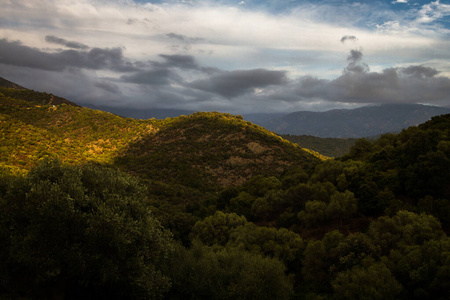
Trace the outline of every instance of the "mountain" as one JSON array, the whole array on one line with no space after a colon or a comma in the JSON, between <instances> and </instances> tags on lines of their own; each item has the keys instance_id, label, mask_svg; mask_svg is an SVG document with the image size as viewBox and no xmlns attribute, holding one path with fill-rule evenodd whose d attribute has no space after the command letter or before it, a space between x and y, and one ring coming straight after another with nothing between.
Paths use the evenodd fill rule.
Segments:
<instances>
[{"instance_id":1,"label":"mountain","mask_svg":"<svg viewBox=\"0 0 450 300\"><path fill-rule=\"evenodd\" d=\"M283 116L259 121L255 122L260 125L279 134L302 135L310 135L320 137L343 138L349 138L370 137L390 132L398 132L410 126L416 126L431 119L434 116L450 113L450 108L439 107L414 104L385 104L387 105L370 106L346 110L347 109L332 110L324 112L315 112L303 111L291 113Z\"/></svg>"},{"instance_id":2,"label":"mountain","mask_svg":"<svg viewBox=\"0 0 450 300\"><path fill-rule=\"evenodd\" d=\"M94 161L104 163L111 163L113 159L122 148L127 146L129 142L147 133L155 130L155 125L150 121L142 121L124 118L108 113L67 104L46 104L53 98L48 94L33 92L26 95L34 95L33 101L11 98L12 92L11 90L8 97L4 95L5 91L0 87L0 153L2 158L0 162L0 168L4 168L19 172L29 170L36 162L45 157L58 157L64 161L71 163L80 163L88 161ZM24 96L20 92L19 96Z\"/></svg>"},{"instance_id":3,"label":"mountain","mask_svg":"<svg viewBox=\"0 0 450 300\"><path fill-rule=\"evenodd\" d=\"M72 106L79 107L78 105L66 99L47 93L39 92L25 88L19 85L9 81L0 77L0 94L2 97L3 103L7 103L6 102L8 98L18 100L23 100L35 105L57 105L64 104Z\"/></svg>"},{"instance_id":4,"label":"mountain","mask_svg":"<svg viewBox=\"0 0 450 300\"><path fill-rule=\"evenodd\" d=\"M197 113L192 115L162 120L139 120L121 117L107 112L81 107L65 99L49 94L22 89L0 87L0 135L2 143L0 167L19 172L27 170L43 157L54 156L71 163L77 163L89 161L116 165L143 178L195 187L236 185L258 174L278 175L293 165L302 166L308 169L320 161L319 154L304 150L297 145L285 140L261 127L245 121L240 117L218 113Z\"/></svg>"},{"instance_id":5,"label":"mountain","mask_svg":"<svg viewBox=\"0 0 450 300\"><path fill-rule=\"evenodd\" d=\"M299 145L303 148L311 149L319 153L328 157L340 157L348 153L351 148L357 140L356 138L323 138L307 135L286 135L282 134L284 135L279 135L283 138Z\"/></svg>"},{"instance_id":6,"label":"mountain","mask_svg":"<svg viewBox=\"0 0 450 300\"><path fill-rule=\"evenodd\" d=\"M9 81L5 79L0 77L0 87L8 88L19 89L27 89L15 83Z\"/></svg>"},{"instance_id":7,"label":"mountain","mask_svg":"<svg viewBox=\"0 0 450 300\"><path fill-rule=\"evenodd\" d=\"M291 166L303 167L309 169L319 162L319 159L295 145L261 127L244 120L238 116L214 112L203 112L171 119L161 125L158 132L146 136L130 145L122 155L118 157L118 162L132 173L166 182L174 182L193 187L205 187L239 185L257 174L264 174L268 176L280 175Z\"/></svg>"}]
</instances>

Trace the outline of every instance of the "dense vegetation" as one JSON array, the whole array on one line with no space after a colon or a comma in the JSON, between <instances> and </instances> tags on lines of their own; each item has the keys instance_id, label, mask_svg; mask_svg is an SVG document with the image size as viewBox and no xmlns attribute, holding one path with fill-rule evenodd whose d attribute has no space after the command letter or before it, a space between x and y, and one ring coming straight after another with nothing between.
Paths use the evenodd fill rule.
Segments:
<instances>
[{"instance_id":1,"label":"dense vegetation","mask_svg":"<svg viewBox=\"0 0 450 300\"><path fill-rule=\"evenodd\" d=\"M354 138L323 138L307 135L279 135L283 138L297 144L303 148L311 149L325 156L331 157L335 158L340 157L348 153L350 149L355 143L358 140Z\"/></svg>"},{"instance_id":2,"label":"dense vegetation","mask_svg":"<svg viewBox=\"0 0 450 300\"><path fill-rule=\"evenodd\" d=\"M436 117L424 124L404 130L399 135L387 134L374 141L360 140L341 158L321 161L301 149L263 129L234 116L215 113L200 113L175 119L139 121L68 105L58 105L57 111L2 95L1 146L3 167L0 172L0 297L8 299L69 299L106 297L116 299L448 299L450 295L450 239L447 235L450 228L450 115ZM97 156L89 156L85 146L106 137L118 146ZM52 152L39 156L29 155L46 146ZM69 136L76 144L70 147L57 142ZM59 159L47 158L58 155Z\"/></svg>"},{"instance_id":3,"label":"dense vegetation","mask_svg":"<svg viewBox=\"0 0 450 300\"><path fill-rule=\"evenodd\" d=\"M315 165L319 160L299 147L260 127L244 120L240 116L212 112L210 113L197 113L187 116L170 119L161 124L158 132L147 135L133 143L117 158L116 164L142 177L178 183L203 190L233 185L238 185L257 174L279 175L291 165L296 164L309 168Z\"/></svg>"},{"instance_id":4,"label":"dense vegetation","mask_svg":"<svg viewBox=\"0 0 450 300\"><path fill-rule=\"evenodd\" d=\"M155 131L155 120L141 121L123 118L104 112L88 109L65 103L56 106L46 104L53 96L49 94L35 92L28 90L20 90L0 88L0 168L7 168L15 171L28 170L41 158L51 156L56 156L70 163L81 163L87 161L93 161L106 163L111 162L118 152L132 141L147 133Z\"/></svg>"}]
</instances>

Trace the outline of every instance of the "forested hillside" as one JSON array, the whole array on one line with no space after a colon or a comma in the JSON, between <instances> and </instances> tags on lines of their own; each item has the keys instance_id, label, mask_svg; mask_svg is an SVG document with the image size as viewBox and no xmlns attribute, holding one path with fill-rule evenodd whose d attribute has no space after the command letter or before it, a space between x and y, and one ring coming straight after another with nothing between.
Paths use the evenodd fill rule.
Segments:
<instances>
[{"instance_id":1,"label":"forested hillside","mask_svg":"<svg viewBox=\"0 0 450 300\"><path fill-rule=\"evenodd\" d=\"M216 186L224 187L240 185L245 181L258 174L264 174L268 176L280 175L292 166L303 167L308 169L314 166L319 160L314 156L299 147L260 127L244 120L240 117L221 113L196 113L191 115L166 120L155 134L149 134L132 144L118 157L116 164L133 173L142 177L180 183L187 186L210 189Z\"/></svg>"},{"instance_id":2,"label":"forested hillside","mask_svg":"<svg viewBox=\"0 0 450 300\"><path fill-rule=\"evenodd\" d=\"M221 299L448 299L450 295L450 181L450 115L435 117L430 122L370 141L361 138L342 158L324 160L258 126L231 115L215 113L198 113L173 119L140 121L66 104L48 104L47 100L15 98L13 88L1 94L0 238L0 297L6 299Z\"/></svg>"},{"instance_id":3,"label":"forested hillside","mask_svg":"<svg viewBox=\"0 0 450 300\"><path fill-rule=\"evenodd\" d=\"M310 149L329 157L340 157L348 153L350 149L355 143L358 140L355 138L323 138L307 135L283 135L282 133L281 137L294 143L296 143L302 147Z\"/></svg>"},{"instance_id":4,"label":"forested hillside","mask_svg":"<svg viewBox=\"0 0 450 300\"><path fill-rule=\"evenodd\" d=\"M112 158L124 147L130 142L147 133L156 131L156 120L141 121L119 117L112 114L80 107L65 99L50 94L37 92L25 89L5 88L0 88L0 137L2 142L0 148L1 157L0 162L0 167L17 170L27 170L40 159L47 156L56 156L70 163L79 163L88 161L105 162L112 162Z\"/></svg>"}]
</instances>

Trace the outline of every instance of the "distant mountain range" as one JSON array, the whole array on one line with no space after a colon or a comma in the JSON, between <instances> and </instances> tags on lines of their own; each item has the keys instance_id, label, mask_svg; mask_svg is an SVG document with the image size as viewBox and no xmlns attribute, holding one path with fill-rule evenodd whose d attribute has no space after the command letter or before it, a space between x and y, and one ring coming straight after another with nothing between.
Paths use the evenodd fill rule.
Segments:
<instances>
[{"instance_id":1,"label":"distant mountain range","mask_svg":"<svg viewBox=\"0 0 450 300\"><path fill-rule=\"evenodd\" d=\"M450 108L446 108L433 106L414 104L386 104L377 106L368 106L355 109L341 109L322 112L299 111L284 115L279 115L272 118L267 114L256 114L246 116L246 119L264 127L279 134L302 135L310 135L319 137L346 138L371 137L390 132L398 132L410 126L416 126L429 120L434 116L450 113Z\"/></svg>"},{"instance_id":2,"label":"distant mountain range","mask_svg":"<svg viewBox=\"0 0 450 300\"><path fill-rule=\"evenodd\" d=\"M369 106L353 109L339 109L322 112L300 111L285 114L281 113L246 114L244 119L265 128L278 134L303 135L327 138L351 138L372 137L391 132L399 132L403 129L423 123L436 116L450 113L450 108L416 104L386 104L375 106ZM194 110L166 109L155 108L149 109L140 109L104 106L86 105L86 107L112 113L124 117L139 119L159 119L172 118L184 115L189 115L195 112ZM25 100L36 98L36 92L30 97L32 91L0 77L0 87L22 90L22 94L14 93L16 98ZM46 93L40 93L40 97L46 98L46 104L58 104L65 103L71 105L77 105L65 99Z\"/></svg>"},{"instance_id":3,"label":"distant mountain range","mask_svg":"<svg viewBox=\"0 0 450 300\"><path fill-rule=\"evenodd\" d=\"M326 138L352 138L371 137L390 132L398 132L411 126L416 126L429 120L434 116L450 113L450 108L432 106L416 104L387 104L376 106L369 106L353 109L339 109L322 112L300 111L286 114L280 113L249 114L243 115L244 119L261 126L278 134L303 135L307 135ZM172 109L138 109L91 105L87 107L109 112L125 117L130 117L138 119L151 119L149 118L161 119L177 117L181 115L190 115L196 111Z\"/></svg>"}]
</instances>

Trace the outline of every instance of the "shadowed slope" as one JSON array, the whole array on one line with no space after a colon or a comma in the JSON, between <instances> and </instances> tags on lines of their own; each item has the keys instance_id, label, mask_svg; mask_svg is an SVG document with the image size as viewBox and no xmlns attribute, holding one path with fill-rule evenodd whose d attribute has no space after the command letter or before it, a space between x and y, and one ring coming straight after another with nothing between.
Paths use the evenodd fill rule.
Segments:
<instances>
[{"instance_id":1,"label":"shadowed slope","mask_svg":"<svg viewBox=\"0 0 450 300\"><path fill-rule=\"evenodd\" d=\"M117 160L117 164L140 176L170 182L174 182L193 187L208 189L217 186L223 186L238 185L257 174L278 175L292 166L300 166L308 169L314 166L320 159L263 128L243 120L239 116L217 113L195 113L195 114L167 120L157 133L148 135L131 145Z\"/></svg>"}]
</instances>

